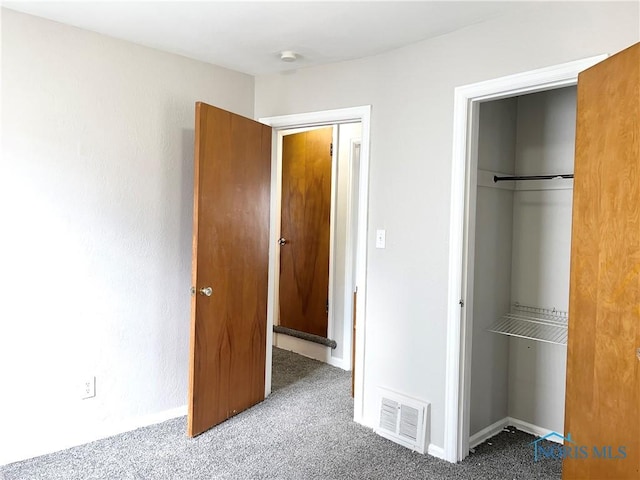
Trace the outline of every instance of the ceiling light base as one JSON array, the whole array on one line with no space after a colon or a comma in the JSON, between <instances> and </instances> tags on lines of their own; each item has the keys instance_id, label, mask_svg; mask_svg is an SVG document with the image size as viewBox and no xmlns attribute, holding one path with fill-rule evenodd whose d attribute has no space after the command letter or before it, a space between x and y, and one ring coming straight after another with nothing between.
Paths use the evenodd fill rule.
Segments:
<instances>
[{"instance_id":1,"label":"ceiling light base","mask_svg":"<svg viewBox=\"0 0 640 480\"><path fill-rule=\"evenodd\" d=\"M280 54L280 59L285 62L293 62L297 60L297 54L292 51L288 50L286 51L282 51Z\"/></svg>"}]
</instances>

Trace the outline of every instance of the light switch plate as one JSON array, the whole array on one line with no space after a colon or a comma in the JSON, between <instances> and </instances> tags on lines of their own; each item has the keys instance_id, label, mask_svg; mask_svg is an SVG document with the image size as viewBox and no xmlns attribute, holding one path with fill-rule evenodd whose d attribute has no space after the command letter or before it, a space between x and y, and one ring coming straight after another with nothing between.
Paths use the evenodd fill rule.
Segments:
<instances>
[{"instance_id":1,"label":"light switch plate","mask_svg":"<svg viewBox=\"0 0 640 480\"><path fill-rule=\"evenodd\" d=\"M386 231L383 229L380 229L376 230L376 248L380 249L384 249L386 246Z\"/></svg>"}]
</instances>

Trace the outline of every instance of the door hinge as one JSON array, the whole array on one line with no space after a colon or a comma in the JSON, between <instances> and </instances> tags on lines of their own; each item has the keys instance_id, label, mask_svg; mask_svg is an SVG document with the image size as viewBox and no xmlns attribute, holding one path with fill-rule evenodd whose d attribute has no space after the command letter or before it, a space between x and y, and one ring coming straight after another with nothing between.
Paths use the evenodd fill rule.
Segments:
<instances>
[{"instance_id":1,"label":"door hinge","mask_svg":"<svg viewBox=\"0 0 640 480\"><path fill-rule=\"evenodd\" d=\"M460 299L459 304L461 307L464 307L464 300L462 299Z\"/></svg>"},{"instance_id":2,"label":"door hinge","mask_svg":"<svg viewBox=\"0 0 640 480\"><path fill-rule=\"evenodd\" d=\"M328 315L329 311L329 302L327 299L326 304L326 312Z\"/></svg>"},{"instance_id":3,"label":"door hinge","mask_svg":"<svg viewBox=\"0 0 640 480\"><path fill-rule=\"evenodd\" d=\"M333 143L331 143L330 146L330 155L332 158L333 154Z\"/></svg>"}]
</instances>

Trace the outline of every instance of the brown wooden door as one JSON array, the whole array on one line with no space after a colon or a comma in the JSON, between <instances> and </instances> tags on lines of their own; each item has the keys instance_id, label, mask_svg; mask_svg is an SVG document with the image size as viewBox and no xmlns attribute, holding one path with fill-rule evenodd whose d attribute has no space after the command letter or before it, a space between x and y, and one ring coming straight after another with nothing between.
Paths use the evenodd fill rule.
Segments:
<instances>
[{"instance_id":1,"label":"brown wooden door","mask_svg":"<svg viewBox=\"0 0 640 480\"><path fill-rule=\"evenodd\" d=\"M632 47L583 72L579 77L573 214L565 430L577 445L588 447L588 458L564 459L563 474L564 479L640 479L640 352L640 261L640 116L640 43ZM611 454L619 459L596 458L593 447L611 447Z\"/></svg>"},{"instance_id":2,"label":"brown wooden door","mask_svg":"<svg viewBox=\"0 0 640 480\"><path fill-rule=\"evenodd\" d=\"M280 247L279 319L282 326L326 337L328 321L328 292L330 241L332 144L333 128L329 127L285 136L283 140L281 228L281 235L287 242Z\"/></svg>"},{"instance_id":3,"label":"brown wooden door","mask_svg":"<svg viewBox=\"0 0 640 480\"><path fill-rule=\"evenodd\" d=\"M267 303L270 181L271 151L271 128L251 120L203 103L196 103L196 110L192 280L197 292L192 296L189 382L188 397L188 436L194 436L263 400L265 391L266 329ZM208 287L213 290L209 297L199 291Z\"/></svg>"}]
</instances>

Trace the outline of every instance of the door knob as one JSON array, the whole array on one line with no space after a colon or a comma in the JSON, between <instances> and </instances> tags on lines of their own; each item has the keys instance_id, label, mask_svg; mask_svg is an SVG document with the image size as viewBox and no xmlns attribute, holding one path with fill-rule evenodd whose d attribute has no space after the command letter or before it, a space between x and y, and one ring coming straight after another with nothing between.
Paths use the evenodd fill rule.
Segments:
<instances>
[{"instance_id":1,"label":"door knob","mask_svg":"<svg viewBox=\"0 0 640 480\"><path fill-rule=\"evenodd\" d=\"M287 240L283 237L282 237L278 240L278 243L280 246L284 246L287 242Z\"/></svg>"},{"instance_id":2,"label":"door knob","mask_svg":"<svg viewBox=\"0 0 640 480\"><path fill-rule=\"evenodd\" d=\"M206 287L199 289L199 293L202 295L209 297L212 295L213 291L211 287Z\"/></svg>"}]
</instances>

